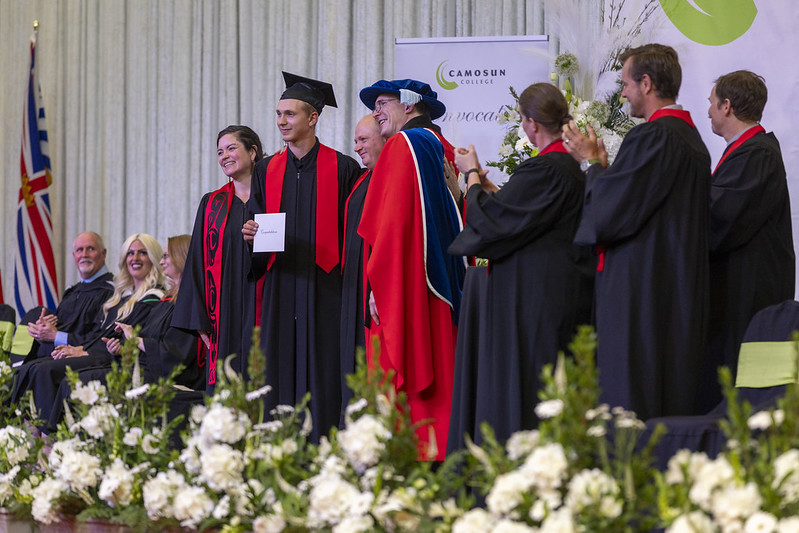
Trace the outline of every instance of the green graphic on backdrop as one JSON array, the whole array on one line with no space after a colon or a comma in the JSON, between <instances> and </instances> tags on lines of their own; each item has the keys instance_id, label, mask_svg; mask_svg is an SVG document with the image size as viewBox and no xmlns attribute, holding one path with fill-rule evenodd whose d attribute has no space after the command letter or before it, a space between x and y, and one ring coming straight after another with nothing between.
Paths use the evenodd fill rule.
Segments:
<instances>
[{"instance_id":1,"label":"green graphic on backdrop","mask_svg":"<svg viewBox=\"0 0 799 533\"><path fill-rule=\"evenodd\" d=\"M679 31L691 40L701 44L717 46L730 43L745 34L751 26L756 16L758 11L753 0L660 0L660 5L667 16Z\"/></svg>"},{"instance_id":2,"label":"green graphic on backdrop","mask_svg":"<svg viewBox=\"0 0 799 533\"><path fill-rule=\"evenodd\" d=\"M458 83L451 81L445 79L443 72L443 65L448 61L446 60L440 63L436 70L436 79L438 83L443 89L448 90L452 90L458 87Z\"/></svg>"}]
</instances>

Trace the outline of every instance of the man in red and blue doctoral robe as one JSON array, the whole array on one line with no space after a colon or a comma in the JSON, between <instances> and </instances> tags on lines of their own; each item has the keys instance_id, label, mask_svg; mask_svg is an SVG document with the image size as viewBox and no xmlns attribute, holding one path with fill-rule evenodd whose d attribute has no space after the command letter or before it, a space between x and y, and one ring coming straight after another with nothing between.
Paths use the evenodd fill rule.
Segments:
<instances>
[{"instance_id":1,"label":"man in red and blue doctoral robe","mask_svg":"<svg viewBox=\"0 0 799 533\"><path fill-rule=\"evenodd\" d=\"M413 80L382 80L360 92L361 100L371 109L387 141L374 168L358 232L364 238L366 275L370 296L371 319L367 325L367 336L379 338L381 364L384 369L394 371L394 387L407 395L412 422L422 424L417 431L421 445L420 458L442 460L445 454L450 415L454 369L454 356L461 292L466 263L463 257L450 256L446 250L462 228L458 207L446 184L443 165L445 156L451 161L453 149L431 121L443 115L445 108L429 85Z\"/></svg>"}]
</instances>

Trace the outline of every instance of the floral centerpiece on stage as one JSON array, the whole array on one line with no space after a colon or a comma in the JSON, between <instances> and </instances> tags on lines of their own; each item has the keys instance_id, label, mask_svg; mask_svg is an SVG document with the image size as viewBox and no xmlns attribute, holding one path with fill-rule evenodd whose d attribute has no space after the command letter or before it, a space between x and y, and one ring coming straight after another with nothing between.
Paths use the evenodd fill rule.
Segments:
<instances>
[{"instance_id":1,"label":"floral centerpiece on stage","mask_svg":"<svg viewBox=\"0 0 799 533\"><path fill-rule=\"evenodd\" d=\"M544 4L551 33L558 38L560 47L564 52L550 59L555 67L550 80L561 88L569 104L570 113L581 130L585 133L587 124L591 126L604 141L610 162L614 160L624 136L637 122L626 113L621 93L619 56L626 48L642 44L644 40L643 29L656 25L660 15L657 0L617 0L601 8L602 26L597 34L591 20L585 17L585 7L577 0L549 0ZM510 175L524 159L537 155L539 149L531 144L521 127L517 92L511 87L510 92L514 100L498 118L499 123L506 124L506 134L498 153L498 160L486 163Z\"/></svg>"}]
</instances>

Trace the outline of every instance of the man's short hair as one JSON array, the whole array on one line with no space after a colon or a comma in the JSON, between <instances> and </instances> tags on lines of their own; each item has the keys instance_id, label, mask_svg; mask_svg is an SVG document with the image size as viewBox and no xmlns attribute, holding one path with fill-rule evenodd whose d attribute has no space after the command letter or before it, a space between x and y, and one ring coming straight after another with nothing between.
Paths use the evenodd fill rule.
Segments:
<instances>
[{"instance_id":1,"label":"man's short hair","mask_svg":"<svg viewBox=\"0 0 799 533\"><path fill-rule=\"evenodd\" d=\"M82 234L87 234L91 235L95 238L98 251L102 251L106 249L103 239L101 235L93 231L87 231L82 233L75 237L75 239ZM73 249L74 247L74 239L73 241Z\"/></svg>"},{"instance_id":2,"label":"man's short hair","mask_svg":"<svg viewBox=\"0 0 799 533\"><path fill-rule=\"evenodd\" d=\"M763 110L767 101L768 93L764 78L750 71L744 70L739 70L721 76L715 80L715 93L719 100L719 107L725 99L729 100L734 116L741 121L750 122L759 122L762 117Z\"/></svg>"},{"instance_id":3,"label":"man's short hair","mask_svg":"<svg viewBox=\"0 0 799 533\"><path fill-rule=\"evenodd\" d=\"M639 82L644 74L648 75L652 81L657 97L664 99L676 99L681 85L681 69L677 53L672 47L654 43L626 50L619 58L622 64L631 59L629 72L634 81Z\"/></svg>"}]
</instances>

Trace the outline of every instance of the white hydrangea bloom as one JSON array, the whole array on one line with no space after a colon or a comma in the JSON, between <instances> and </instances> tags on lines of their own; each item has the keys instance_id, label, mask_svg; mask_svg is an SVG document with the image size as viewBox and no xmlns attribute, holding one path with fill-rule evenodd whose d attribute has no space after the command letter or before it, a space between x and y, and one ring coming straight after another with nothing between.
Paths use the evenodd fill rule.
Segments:
<instances>
[{"instance_id":1,"label":"white hydrangea bloom","mask_svg":"<svg viewBox=\"0 0 799 533\"><path fill-rule=\"evenodd\" d=\"M338 433L338 440L349 462L359 474L364 472L367 468L376 464L385 448L385 441L391 438L391 431L382 424L380 420L371 415L365 415L352 422L348 422L346 428Z\"/></svg>"},{"instance_id":2,"label":"white hydrangea bloom","mask_svg":"<svg viewBox=\"0 0 799 533\"><path fill-rule=\"evenodd\" d=\"M742 487L731 484L714 492L711 501L711 508L713 515L718 523L724 528L727 524L731 524L737 522L742 522L759 510L762 503L762 498L755 483L751 482Z\"/></svg>"},{"instance_id":3,"label":"white hydrangea bloom","mask_svg":"<svg viewBox=\"0 0 799 533\"><path fill-rule=\"evenodd\" d=\"M66 492L69 488L66 483L58 479L46 478L37 486L33 489L32 514L34 519L38 522L45 524L49 524L58 519L58 509L53 507L54 502L59 498L62 493Z\"/></svg>"},{"instance_id":4,"label":"white hydrangea bloom","mask_svg":"<svg viewBox=\"0 0 799 533\"><path fill-rule=\"evenodd\" d=\"M568 507L563 507L552 512L544 521L539 529L539 533L577 533L577 531L571 511Z\"/></svg>"},{"instance_id":5,"label":"white hydrangea bloom","mask_svg":"<svg viewBox=\"0 0 799 533\"><path fill-rule=\"evenodd\" d=\"M521 469L526 475L531 476L534 485L540 489L548 489L560 487L563 479L567 472L568 464L564 451L561 445L557 443L549 443L535 449L527 458Z\"/></svg>"},{"instance_id":6,"label":"white hydrangea bloom","mask_svg":"<svg viewBox=\"0 0 799 533\"><path fill-rule=\"evenodd\" d=\"M219 404L214 404L205 414L202 420L200 428L200 435L207 444L218 442L233 444L238 442L245 437L250 428L251 424L249 417L244 413L234 409L223 406Z\"/></svg>"},{"instance_id":7,"label":"white hydrangea bloom","mask_svg":"<svg viewBox=\"0 0 799 533\"><path fill-rule=\"evenodd\" d=\"M243 482L244 459L242 452L235 450L227 444L216 444L201 453L200 468L201 477L209 486L212 490L225 490Z\"/></svg>"},{"instance_id":8,"label":"white hydrangea bloom","mask_svg":"<svg viewBox=\"0 0 799 533\"><path fill-rule=\"evenodd\" d=\"M102 475L101 462L99 458L82 451L72 450L65 450L61 458L60 464L54 472L55 477L65 482L73 490L84 490L96 486Z\"/></svg>"},{"instance_id":9,"label":"white hydrangea bloom","mask_svg":"<svg viewBox=\"0 0 799 533\"><path fill-rule=\"evenodd\" d=\"M334 474L321 474L311 483L313 487L310 492L309 497L310 505L307 516L311 524L330 525L336 525L348 516L364 514L372 503L374 496L370 493L361 493L356 487Z\"/></svg>"},{"instance_id":10,"label":"white hydrangea bloom","mask_svg":"<svg viewBox=\"0 0 799 533\"><path fill-rule=\"evenodd\" d=\"M703 452L695 453L686 449L682 449L669 459L667 470L665 474L665 481L669 484L677 484L694 480L702 467L710 461L707 455ZM684 471L688 473L688 479L685 478Z\"/></svg>"},{"instance_id":11,"label":"white hydrangea bloom","mask_svg":"<svg viewBox=\"0 0 799 533\"><path fill-rule=\"evenodd\" d=\"M203 488L195 486L183 486L177 490L172 504L173 512L173 516L180 521L181 526L191 528L196 528L199 523L210 516L214 509L214 503Z\"/></svg>"},{"instance_id":12,"label":"white hydrangea bloom","mask_svg":"<svg viewBox=\"0 0 799 533\"><path fill-rule=\"evenodd\" d=\"M144 505L149 517L155 520L159 518L170 518L174 516L171 505L171 501L175 494L186 485L184 477L179 473L173 470L165 472L159 472L156 477L148 480L143 486L142 493Z\"/></svg>"},{"instance_id":13,"label":"white hydrangea bloom","mask_svg":"<svg viewBox=\"0 0 799 533\"><path fill-rule=\"evenodd\" d=\"M620 490L615 480L605 473L597 469L579 471L569 482L566 503L574 512L579 512L587 507L596 506L602 515L609 518L616 518L621 515L622 505L619 500Z\"/></svg>"},{"instance_id":14,"label":"white hydrangea bloom","mask_svg":"<svg viewBox=\"0 0 799 533\"><path fill-rule=\"evenodd\" d=\"M29 436L27 432L20 428L12 426L6 426L0 430L0 453L4 454L8 463L12 466L18 465L27 459L32 444Z\"/></svg>"},{"instance_id":15,"label":"white hydrangea bloom","mask_svg":"<svg viewBox=\"0 0 799 533\"><path fill-rule=\"evenodd\" d=\"M97 495L112 507L125 506L131 504L134 478L132 473L120 458L116 458L112 464L106 470L103 476Z\"/></svg>"},{"instance_id":16,"label":"white hydrangea bloom","mask_svg":"<svg viewBox=\"0 0 799 533\"><path fill-rule=\"evenodd\" d=\"M704 510L709 510L713 491L720 487L728 484L734 481L734 470L727 460L722 455L713 461L709 461L700 467L695 478L694 484L689 491L689 499Z\"/></svg>"},{"instance_id":17,"label":"white hydrangea bloom","mask_svg":"<svg viewBox=\"0 0 799 533\"><path fill-rule=\"evenodd\" d=\"M486 498L486 504L489 511L496 515L507 515L513 511L517 506L523 502L525 496L529 491L532 486L534 481L533 477L520 470L516 470L501 475L496 478Z\"/></svg>"},{"instance_id":18,"label":"white hydrangea bloom","mask_svg":"<svg viewBox=\"0 0 799 533\"><path fill-rule=\"evenodd\" d=\"M119 413L112 404L102 404L92 406L87 415L77 424L92 437L96 439L102 438L107 431L111 430L115 420L119 418Z\"/></svg>"}]
</instances>

